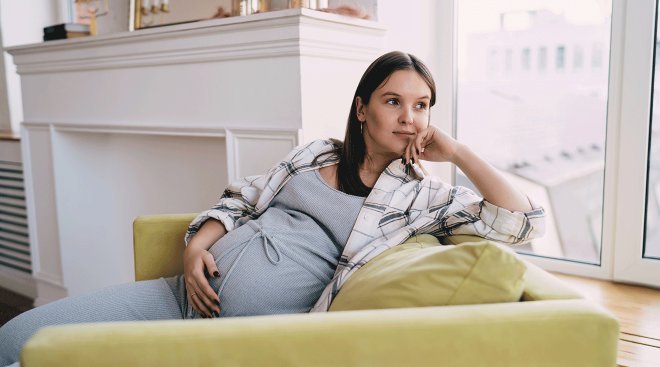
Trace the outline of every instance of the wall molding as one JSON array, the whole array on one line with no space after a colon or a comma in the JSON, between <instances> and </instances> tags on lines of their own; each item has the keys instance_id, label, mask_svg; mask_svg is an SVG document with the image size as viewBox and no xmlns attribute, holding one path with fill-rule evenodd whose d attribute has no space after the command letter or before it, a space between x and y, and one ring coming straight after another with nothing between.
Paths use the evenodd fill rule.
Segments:
<instances>
[{"instance_id":1,"label":"wall molding","mask_svg":"<svg viewBox=\"0 0 660 367\"><path fill-rule=\"evenodd\" d=\"M265 141L279 141L291 143L291 150L300 144L300 132L298 129L292 130L256 129L226 129L226 136L227 161L228 177L228 185L244 176L241 173L241 160L242 156L238 149L241 139L261 139ZM284 158L282 155L279 159Z\"/></svg>"},{"instance_id":2,"label":"wall molding","mask_svg":"<svg viewBox=\"0 0 660 367\"><path fill-rule=\"evenodd\" d=\"M40 278L35 277L37 293L37 296L34 303L35 308L46 304L63 298L69 295L66 288L61 286L44 280Z\"/></svg>"},{"instance_id":3,"label":"wall molding","mask_svg":"<svg viewBox=\"0 0 660 367\"><path fill-rule=\"evenodd\" d=\"M22 75L152 66L248 59L296 56L304 56L363 61L370 61L379 54L385 29L378 22L352 18L301 8L297 8L239 17L228 18L100 36L46 42L42 44L12 47L6 49L14 58L18 73Z\"/></svg>"},{"instance_id":4,"label":"wall molding","mask_svg":"<svg viewBox=\"0 0 660 367\"><path fill-rule=\"evenodd\" d=\"M213 137L227 137L231 135L233 139L244 137L283 140L290 140L298 145L299 139L299 129L289 128L278 128L262 126L244 126L240 128L236 128L224 124L211 128L207 125L191 124L151 124L137 123L129 125L114 125L87 123L76 123L60 121L30 121L26 120L21 123L28 131L42 131L52 129L53 132L73 132L96 133L153 135L186 136Z\"/></svg>"},{"instance_id":5,"label":"wall molding","mask_svg":"<svg viewBox=\"0 0 660 367\"><path fill-rule=\"evenodd\" d=\"M35 279L30 274L18 271L14 269L0 265L0 287L10 290L14 292L33 299L37 298L37 289Z\"/></svg>"}]
</instances>

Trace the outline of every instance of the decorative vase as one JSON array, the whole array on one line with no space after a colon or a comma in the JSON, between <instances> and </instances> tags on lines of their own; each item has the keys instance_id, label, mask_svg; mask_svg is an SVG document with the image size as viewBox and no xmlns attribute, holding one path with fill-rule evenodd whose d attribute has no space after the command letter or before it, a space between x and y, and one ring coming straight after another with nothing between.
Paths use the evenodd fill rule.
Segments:
<instances>
[{"instance_id":1,"label":"decorative vase","mask_svg":"<svg viewBox=\"0 0 660 367\"><path fill-rule=\"evenodd\" d=\"M269 9L269 0L233 0L232 8L232 12L234 16L241 16L268 11Z\"/></svg>"},{"instance_id":2,"label":"decorative vase","mask_svg":"<svg viewBox=\"0 0 660 367\"><path fill-rule=\"evenodd\" d=\"M303 7L313 9L317 9L328 8L328 0L288 0L288 8L299 8Z\"/></svg>"}]
</instances>

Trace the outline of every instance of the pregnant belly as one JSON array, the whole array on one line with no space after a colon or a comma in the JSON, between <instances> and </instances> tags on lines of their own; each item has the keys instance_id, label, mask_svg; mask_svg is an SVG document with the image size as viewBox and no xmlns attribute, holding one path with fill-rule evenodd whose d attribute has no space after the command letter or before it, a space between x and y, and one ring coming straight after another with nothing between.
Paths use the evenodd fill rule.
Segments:
<instances>
[{"instance_id":1,"label":"pregnant belly","mask_svg":"<svg viewBox=\"0 0 660 367\"><path fill-rule=\"evenodd\" d=\"M221 276L217 279L209 278L210 284L219 296L220 301L221 317L245 316L307 312L312 308L333 275L334 270L312 253L301 251L301 246L296 246L296 242L269 235L268 230L262 228L255 222L248 223L228 233L209 250L214 257Z\"/></svg>"}]
</instances>

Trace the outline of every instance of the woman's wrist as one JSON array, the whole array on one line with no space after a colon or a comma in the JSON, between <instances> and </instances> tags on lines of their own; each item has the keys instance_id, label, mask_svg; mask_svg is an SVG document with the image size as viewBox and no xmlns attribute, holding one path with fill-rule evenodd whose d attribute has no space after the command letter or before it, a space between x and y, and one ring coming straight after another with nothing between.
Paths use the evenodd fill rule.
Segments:
<instances>
[{"instance_id":1,"label":"woman's wrist","mask_svg":"<svg viewBox=\"0 0 660 367\"><path fill-rule=\"evenodd\" d=\"M470 155L474 154L468 146L457 141L455 143L455 147L454 151L452 155L449 159L450 162L454 164L461 169L470 159Z\"/></svg>"},{"instance_id":2,"label":"woman's wrist","mask_svg":"<svg viewBox=\"0 0 660 367\"><path fill-rule=\"evenodd\" d=\"M220 238L222 238L227 232L223 223L210 217L202 226L197 233L195 233L188 243L188 247L198 248L207 252Z\"/></svg>"}]
</instances>

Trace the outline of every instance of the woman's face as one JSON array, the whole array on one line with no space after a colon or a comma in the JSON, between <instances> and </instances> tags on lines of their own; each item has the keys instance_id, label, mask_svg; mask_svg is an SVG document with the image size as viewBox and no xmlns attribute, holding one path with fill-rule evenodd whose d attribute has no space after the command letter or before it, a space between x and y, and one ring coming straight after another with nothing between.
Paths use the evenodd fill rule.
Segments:
<instances>
[{"instance_id":1,"label":"woman's face","mask_svg":"<svg viewBox=\"0 0 660 367\"><path fill-rule=\"evenodd\" d=\"M429 106L431 94L431 90L423 78L415 70L397 70L389 76L385 83L378 87L372 94L368 105L363 104L360 97L356 98L358 119L363 122L363 134L368 154L384 156L389 159L394 159L400 157L411 140L420 132L427 128L429 121Z\"/></svg>"}]
</instances>

